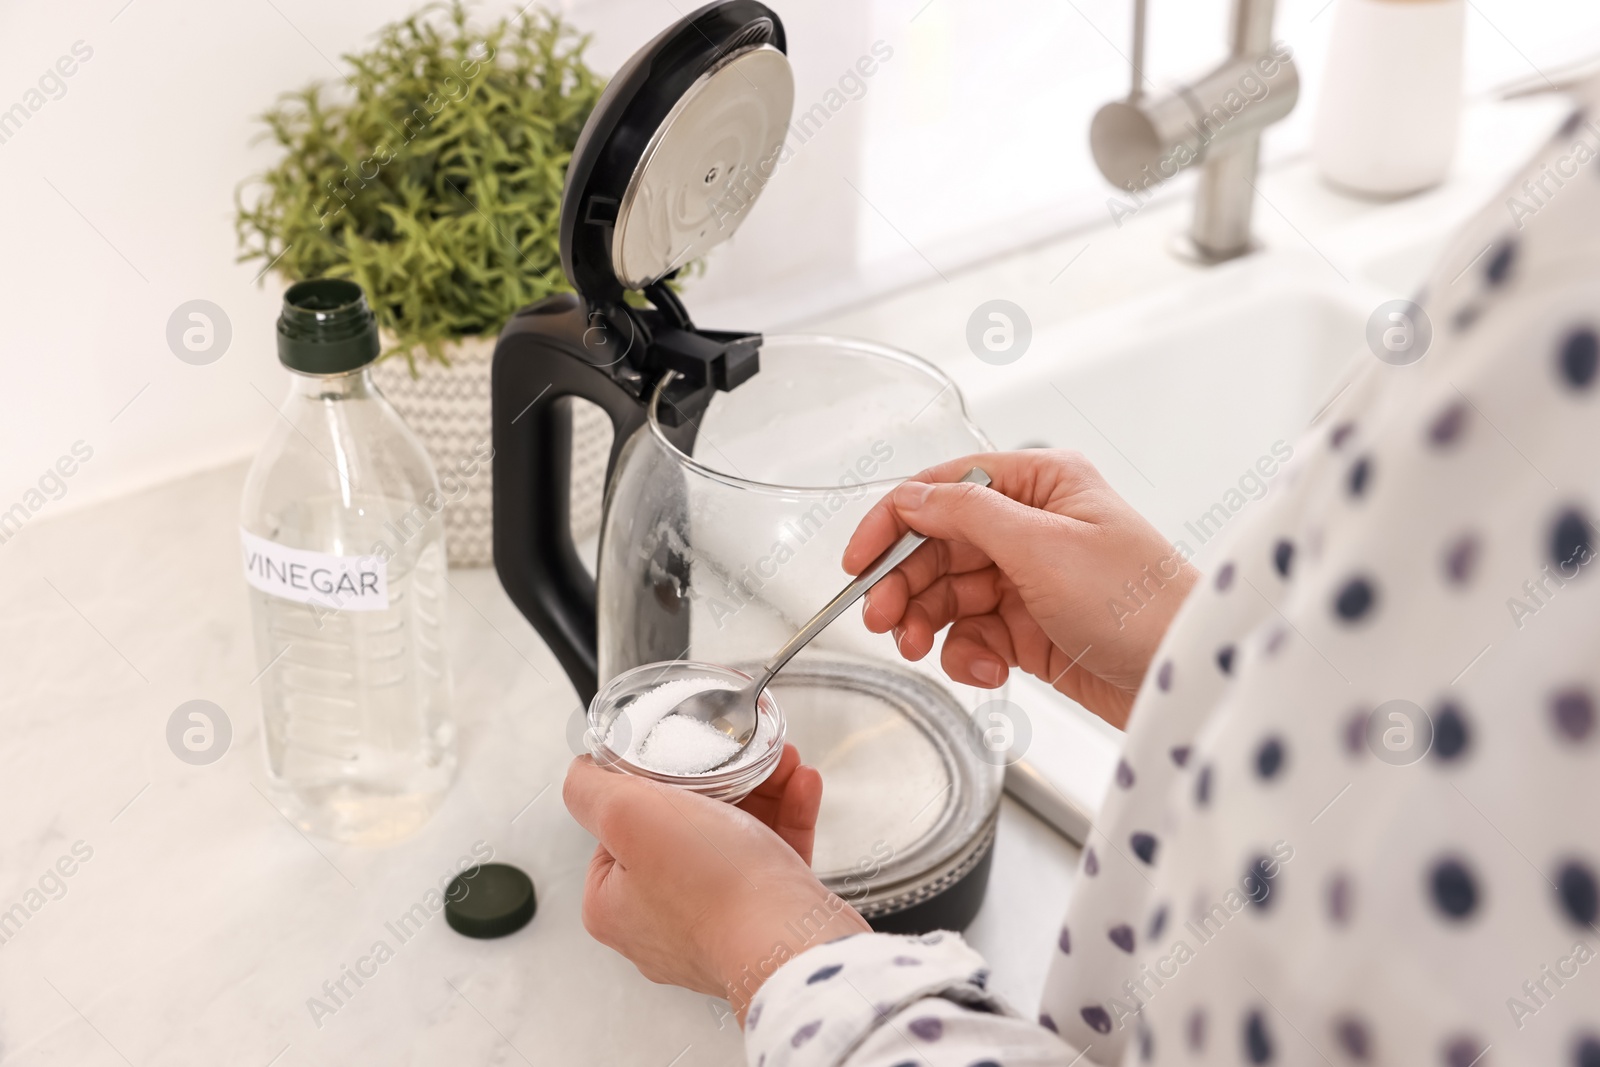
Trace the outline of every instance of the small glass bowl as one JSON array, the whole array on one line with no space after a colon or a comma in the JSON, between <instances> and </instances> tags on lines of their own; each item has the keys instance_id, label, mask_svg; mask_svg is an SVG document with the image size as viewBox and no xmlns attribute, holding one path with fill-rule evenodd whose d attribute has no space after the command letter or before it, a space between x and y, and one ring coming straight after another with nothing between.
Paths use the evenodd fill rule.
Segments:
<instances>
[{"instance_id":1,"label":"small glass bowl","mask_svg":"<svg viewBox=\"0 0 1600 1067\"><path fill-rule=\"evenodd\" d=\"M669 775L629 761L607 744L613 721L639 697L665 683L685 678L714 678L745 685L752 677L735 669L704 662L677 660L647 664L621 673L604 685L589 704L587 743L596 762L609 769L677 787L734 804L745 798L775 770L782 756L787 729L783 714L770 689L764 690L757 701L758 728L748 750L735 765L696 775Z\"/></svg>"}]
</instances>

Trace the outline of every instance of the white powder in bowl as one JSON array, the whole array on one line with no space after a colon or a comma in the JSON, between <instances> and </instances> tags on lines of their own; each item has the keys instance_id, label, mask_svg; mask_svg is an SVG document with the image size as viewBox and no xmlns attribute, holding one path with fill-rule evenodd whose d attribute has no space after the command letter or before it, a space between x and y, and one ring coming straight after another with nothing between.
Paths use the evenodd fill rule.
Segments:
<instances>
[{"instance_id":1,"label":"white powder in bowl","mask_svg":"<svg viewBox=\"0 0 1600 1067\"><path fill-rule=\"evenodd\" d=\"M682 701L694 693L715 689L733 690L740 687L731 681L702 677L688 677L666 682L641 694L619 712L607 731L606 746L629 762L671 776L694 776L739 767L757 758L763 750L762 737L771 733L765 721L758 723L757 737L729 767L720 766L739 750L738 743L710 725L673 712Z\"/></svg>"},{"instance_id":2,"label":"white powder in bowl","mask_svg":"<svg viewBox=\"0 0 1600 1067\"><path fill-rule=\"evenodd\" d=\"M707 723L678 714L670 714L659 721L647 737L640 753L640 760L643 765L664 774L682 776L703 774L721 765L737 753L740 747L738 742Z\"/></svg>"}]
</instances>

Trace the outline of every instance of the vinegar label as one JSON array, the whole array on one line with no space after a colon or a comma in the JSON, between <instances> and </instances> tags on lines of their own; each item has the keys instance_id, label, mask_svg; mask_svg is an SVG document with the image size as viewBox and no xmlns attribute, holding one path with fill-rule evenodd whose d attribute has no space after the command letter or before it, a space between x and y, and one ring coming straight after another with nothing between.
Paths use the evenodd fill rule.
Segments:
<instances>
[{"instance_id":1,"label":"vinegar label","mask_svg":"<svg viewBox=\"0 0 1600 1067\"><path fill-rule=\"evenodd\" d=\"M245 577L251 586L268 594L304 604L313 604L331 611L383 611L389 607L388 581L386 561L378 558L334 555L285 546L241 530Z\"/></svg>"}]
</instances>

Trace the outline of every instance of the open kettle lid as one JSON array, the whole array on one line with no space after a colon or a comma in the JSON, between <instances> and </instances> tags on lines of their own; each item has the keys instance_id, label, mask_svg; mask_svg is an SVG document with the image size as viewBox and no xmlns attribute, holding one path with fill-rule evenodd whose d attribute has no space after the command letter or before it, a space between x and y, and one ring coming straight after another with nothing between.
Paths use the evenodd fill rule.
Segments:
<instances>
[{"instance_id":1,"label":"open kettle lid","mask_svg":"<svg viewBox=\"0 0 1600 1067\"><path fill-rule=\"evenodd\" d=\"M560 239L563 268L574 288L593 301L616 301L628 290L643 290L733 236L778 165L793 107L794 87L782 22L774 11L756 0L718 0L677 21L633 56L612 79L580 134L568 170L562 203Z\"/></svg>"}]
</instances>

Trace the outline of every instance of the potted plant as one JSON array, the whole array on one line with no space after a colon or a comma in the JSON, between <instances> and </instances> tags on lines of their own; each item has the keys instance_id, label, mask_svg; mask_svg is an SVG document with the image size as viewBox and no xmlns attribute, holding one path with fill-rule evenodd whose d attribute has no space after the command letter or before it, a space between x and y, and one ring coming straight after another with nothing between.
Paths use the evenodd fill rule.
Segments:
<instances>
[{"instance_id":1,"label":"potted plant","mask_svg":"<svg viewBox=\"0 0 1600 1067\"><path fill-rule=\"evenodd\" d=\"M553 13L532 10L482 29L472 26L462 0L429 5L381 29L369 49L345 55L347 85L314 84L285 96L261 118L282 154L276 164L240 188L236 221L242 261L260 261L287 282L323 276L348 277L363 286L385 335L385 357L373 371L380 387L424 440L445 482L450 559L459 566L490 563L491 526L489 370L494 341L503 323L521 306L568 287L559 260L559 212L566 165L603 84L583 60L586 41ZM595 409L575 413L575 527L597 519L609 424Z\"/></svg>"}]
</instances>

